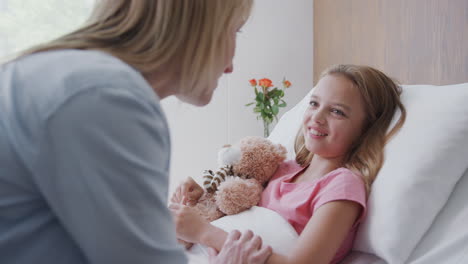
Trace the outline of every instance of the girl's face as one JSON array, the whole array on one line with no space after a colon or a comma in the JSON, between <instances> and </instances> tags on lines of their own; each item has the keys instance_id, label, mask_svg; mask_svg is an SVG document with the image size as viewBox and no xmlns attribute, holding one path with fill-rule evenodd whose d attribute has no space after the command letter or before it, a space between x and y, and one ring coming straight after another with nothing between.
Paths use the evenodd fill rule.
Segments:
<instances>
[{"instance_id":1,"label":"girl's face","mask_svg":"<svg viewBox=\"0 0 468 264\"><path fill-rule=\"evenodd\" d=\"M306 148L311 152L324 158L331 159L338 159L343 158L348 152L353 143L360 137L363 129L366 117L364 103L359 92L358 88L354 86L352 82L340 75L326 75L319 81L312 94L309 106L305 113L303 121L303 132Z\"/></svg>"}]
</instances>

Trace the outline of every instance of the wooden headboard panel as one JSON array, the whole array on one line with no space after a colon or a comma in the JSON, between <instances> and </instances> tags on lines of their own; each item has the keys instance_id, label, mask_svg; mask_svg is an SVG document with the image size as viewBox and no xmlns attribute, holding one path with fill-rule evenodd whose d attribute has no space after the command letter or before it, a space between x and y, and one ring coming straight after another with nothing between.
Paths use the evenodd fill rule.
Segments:
<instances>
[{"instance_id":1,"label":"wooden headboard panel","mask_svg":"<svg viewBox=\"0 0 468 264\"><path fill-rule=\"evenodd\" d=\"M321 72L330 65L341 63L363 64L373 66L383 71L403 84L433 84L438 85L468 82L468 0L463 0L314 0L314 83L319 77Z\"/></svg>"}]
</instances>

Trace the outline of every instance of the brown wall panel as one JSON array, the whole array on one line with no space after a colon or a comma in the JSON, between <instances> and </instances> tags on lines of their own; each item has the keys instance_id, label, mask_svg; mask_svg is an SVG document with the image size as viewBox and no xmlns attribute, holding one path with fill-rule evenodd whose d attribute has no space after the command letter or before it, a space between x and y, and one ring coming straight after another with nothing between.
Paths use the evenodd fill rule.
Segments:
<instances>
[{"instance_id":1,"label":"brown wall panel","mask_svg":"<svg viewBox=\"0 0 468 264\"><path fill-rule=\"evenodd\" d=\"M447 84L468 82L468 0L314 0L314 77L315 83L323 70L332 64L347 63L371 65L385 72L405 84Z\"/></svg>"}]
</instances>

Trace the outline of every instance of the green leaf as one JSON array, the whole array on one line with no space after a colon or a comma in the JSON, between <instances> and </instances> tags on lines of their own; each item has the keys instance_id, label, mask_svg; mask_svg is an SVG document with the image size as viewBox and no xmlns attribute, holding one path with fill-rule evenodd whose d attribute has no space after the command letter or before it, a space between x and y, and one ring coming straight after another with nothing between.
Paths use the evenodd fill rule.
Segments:
<instances>
[{"instance_id":1,"label":"green leaf","mask_svg":"<svg viewBox=\"0 0 468 264\"><path fill-rule=\"evenodd\" d=\"M269 94L270 94L270 97L278 97L280 91L276 88L272 90L271 90Z\"/></svg>"},{"instance_id":2,"label":"green leaf","mask_svg":"<svg viewBox=\"0 0 468 264\"><path fill-rule=\"evenodd\" d=\"M273 115L277 115L279 111L279 109L277 105L273 105L275 106L272 106L272 111Z\"/></svg>"},{"instance_id":3,"label":"green leaf","mask_svg":"<svg viewBox=\"0 0 468 264\"><path fill-rule=\"evenodd\" d=\"M255 104L255 102L252 102L247 104L244 106L249 106Z\"/></svg>"},{"instance_id":4,"label":"green leaf","mask_svg":"<svg viewBox=\"0 0 468 264\"><path fill-rule=\"evenodd\" d=\"M280 97L284 97L284 91L282 90L280 90Z\"/></svg>"},{"instance_id":5,"label":"green leaf","mask_svg":"<svg viewBox=\"0 0 468 264\"><path fill-rule=\"evenodd\" d=\"M265 98L264 94L262 93L264 92L259 92L256 97L256 101L258 101L263 102Z\"/></svg>"},{"instance_id":6,"label":"green leaf","mask_svg":"<svg viewBox=\"0 0 468 264\"><path fill-rule=\"evenodd\" d=\"M268 96L273 96L275 92L276 88L275 88L271 90L269 90L268 94L270 95Z\"/></svg>"},{"instance_id":7,"label":"green leaf","mask_svg":"<svg viewBox=\"0 0 468 264\"><path fill-rule=\"evenodd\" d=\"M255 95L257 96L258 95L258 91L256 87L254 87Z\"/></svg>"},{"instance_id":8,"label":"green leaf","mask_svg":"<svg viewBox=\"0 0 468 264\"><path fill-rule=\"evenodd\" d=\"M287 104L283 101L282 103L277 106L281 107L285 107L286 105Z\"/></svg>"}]
</instances>

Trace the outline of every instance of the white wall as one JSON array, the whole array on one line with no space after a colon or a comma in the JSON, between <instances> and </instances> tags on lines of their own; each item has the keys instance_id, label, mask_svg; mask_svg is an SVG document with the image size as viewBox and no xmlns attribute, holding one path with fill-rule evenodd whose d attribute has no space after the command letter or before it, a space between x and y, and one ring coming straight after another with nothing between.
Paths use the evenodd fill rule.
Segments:
<instances>
[{"instance_id":1,"label":"white wall","mask_svg":"<svg viewBox=\"0 0 468 264\"><path fill-rule=\"evenodd\" d=\"M246 108L245 104L253 100L253 91L247 81L253 78L270 78L274 83L279 85L284 76L294 84L286 91L285 100L288 104L286 108L280 111L280 115L293 106L313 87L313 0L256 0L253 14L238 37L236 56L234 60L234 73L224 76L220 81L211 103L207 106L200 108L181 103L176 98L170 98L163 101L163 107L166 112L171 129L172 145L172 156L170 193L174 190L178 183L188 176L199 178L204 169L216 169L217 150L225 144L234 143L244 136L253 135L263 136L263 130L262 123L257 120L251 108Z\"/></svg>"},{"instance_id":2,"label":"white wall","mask_svg":"<svg viewBox=\"0 0 468 264\"><path fill-rule=\"evenodd\" d=\"M8 10L7 9L7 4L9 4L5 1L0 1L0 12Z\"/></svg>"}]
</instances>

